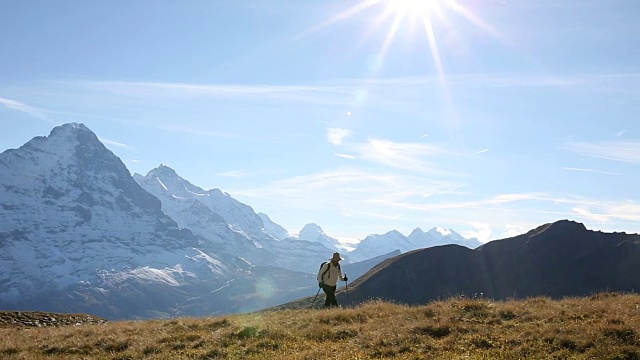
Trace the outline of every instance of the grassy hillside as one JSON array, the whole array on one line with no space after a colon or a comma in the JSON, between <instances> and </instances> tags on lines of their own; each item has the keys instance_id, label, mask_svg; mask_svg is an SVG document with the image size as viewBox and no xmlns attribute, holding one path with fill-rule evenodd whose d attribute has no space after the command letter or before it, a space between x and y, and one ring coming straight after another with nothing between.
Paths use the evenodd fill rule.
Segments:
<instances>
[{"instance_id":1,"label":"grassy hillside","mask_svg":"<svg viewBox=\"0 0 640 360\"><path fill-rule=\"evenodd\" d=\"M284 310L211 318L186 318L158 321L129 321L53 327L20 327L6 324L0 327L0 359L349 359L377 359L384 358L409 359L640 359L640 295L614 294L607 293L585 298L571 298L555 301L548 298L532 298L527 300L496 302L484 299L453 299L431 303L424 306L410 307L380 302L370 302L359 307L329 310Z\"/></svg>"}]
</instances>

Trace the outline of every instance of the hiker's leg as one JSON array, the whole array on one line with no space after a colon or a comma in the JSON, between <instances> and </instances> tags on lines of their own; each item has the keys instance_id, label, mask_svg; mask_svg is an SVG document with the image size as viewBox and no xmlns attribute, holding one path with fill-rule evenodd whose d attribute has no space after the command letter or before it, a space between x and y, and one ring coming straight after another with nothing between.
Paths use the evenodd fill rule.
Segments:
<instances>
[{"instance_id":1,"label":"hiker's leg","mask_svg":"<svg viewBox=\"0 0 640 360\"><path fill-rule=\"evenodd\" d=\"M326 294L324 306L326 308L330 306L331 287L324 284L323 283L322 288L324 293Z\"/></svg>"},{"instance_id":2,"label":"hiker's leg","mask_svg":"<svg viewBox=\"0 0 640 360\"><path fill-rule=\"evenodd\" d=\"M335 295L336 290L337 286L327 286L327 291L326 306L328 307L337 306L337 301Z\"/></svg>"}]
</instances>

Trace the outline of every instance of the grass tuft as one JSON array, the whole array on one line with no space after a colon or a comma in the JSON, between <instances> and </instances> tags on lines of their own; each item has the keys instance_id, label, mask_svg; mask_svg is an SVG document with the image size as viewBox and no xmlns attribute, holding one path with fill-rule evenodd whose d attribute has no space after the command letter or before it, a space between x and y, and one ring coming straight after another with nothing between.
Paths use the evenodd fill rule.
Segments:
<instances>
[{"instance_id":1,"label":"grass tuft","mask_svg":"<svg viewBox=\"0 0 640 360\"><path fill-rule=\"evenodd\" d=\"M446 326L422 326L414 329L414 333L427 335L431 337L436 339L445 337L451 334L451 328Z\"/></svg>"},{"instance_id":2,"label":"grass tuft","mask_svg":"<svg viewBox=\"0 0 640 360\"><path fill-rule=\"evenodd\" d=\"M247 326L249 327L244 327L243 329L236 333L236 336L241 339L255 338L264 336L266 333L266 331L252 326Z\"/></svg>"}]
</instances>

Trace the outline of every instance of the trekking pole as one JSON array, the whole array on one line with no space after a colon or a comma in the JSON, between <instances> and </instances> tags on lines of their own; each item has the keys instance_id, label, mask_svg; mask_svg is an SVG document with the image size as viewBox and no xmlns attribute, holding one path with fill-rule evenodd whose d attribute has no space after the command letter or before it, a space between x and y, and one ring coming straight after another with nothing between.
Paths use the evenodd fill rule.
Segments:
<instances>
[{"instance_id":1,"label":"trekking pole","mask_svg":"<svg viewBox=\"0 0 640 360\"><path fill-rule=\"evenodd\" d=\"M319 293L321 289L322 288L319 288L317 293L311 305L311 309L313 309L316 299L317 298Z\"/></svg>"},{"instance_id":2,"label":"trekking pole","mask_svg":"<svg viewBox=\"0 0 640 360\"><path fill-rule=\"evenodd\" d=\"M346 283L345 285L347 296L348 307L349 306L350 306L349 294L348 287L348 280L344 282ZM345 272L344 277L347 278L347 274Z\"/></svg>"}]
</instances>

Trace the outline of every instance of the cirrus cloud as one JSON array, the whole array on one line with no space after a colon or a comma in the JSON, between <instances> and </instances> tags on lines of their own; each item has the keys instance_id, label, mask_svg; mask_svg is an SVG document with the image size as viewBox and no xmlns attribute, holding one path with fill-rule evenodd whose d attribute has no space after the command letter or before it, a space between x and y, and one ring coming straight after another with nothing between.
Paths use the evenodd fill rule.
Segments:
<instances>
[{"instance_id":1,"label":"cirrus cloud","mask_svg":"<svg viewBox=\"0 0 640 360\"><path fill-rule=\"evenodd\" d=\"M581 155L617 161L633 163L640 163L640 141L602 141L600 142L568 142L561 148Z\"/></svg>"}]
</instances>

